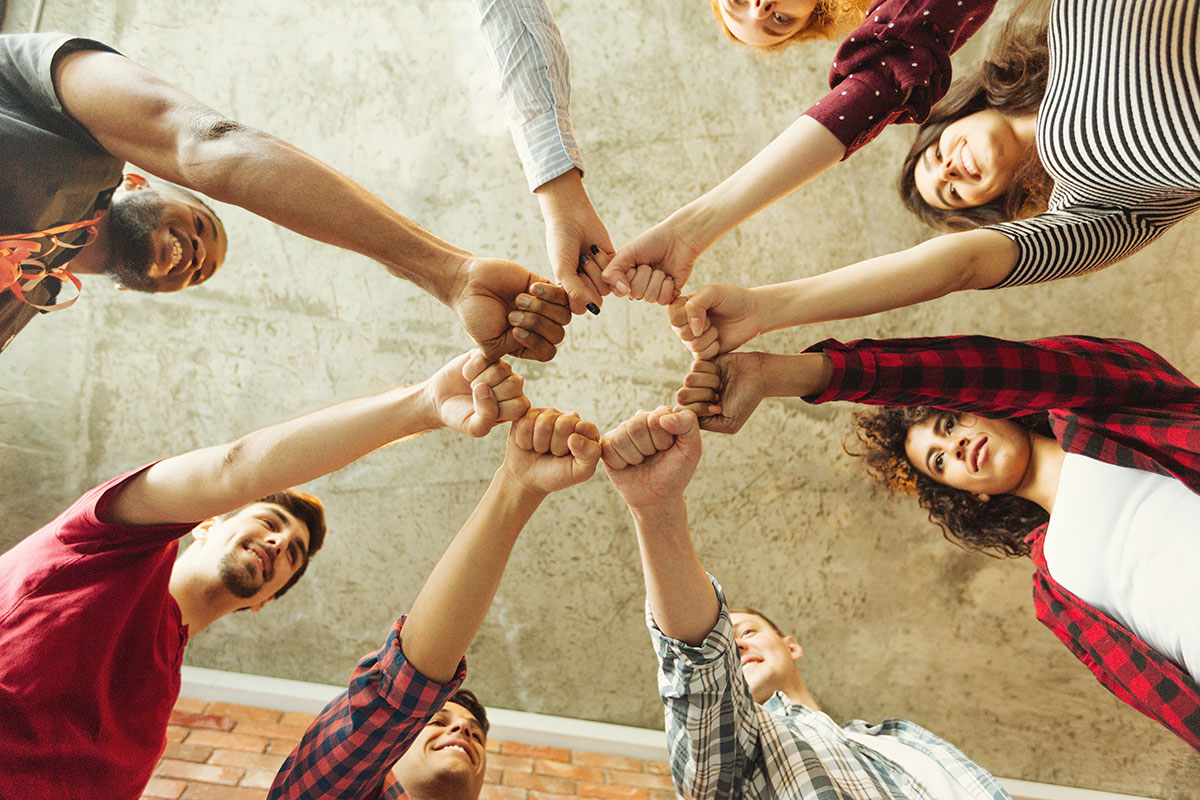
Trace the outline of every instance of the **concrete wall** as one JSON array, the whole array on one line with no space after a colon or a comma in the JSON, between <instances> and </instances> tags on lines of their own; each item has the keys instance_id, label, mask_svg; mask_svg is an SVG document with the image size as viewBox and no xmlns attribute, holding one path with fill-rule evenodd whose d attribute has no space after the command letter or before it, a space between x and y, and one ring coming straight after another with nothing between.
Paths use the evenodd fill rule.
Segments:
<instances>
[{"instance_id":1,"label":"concrete wall","mask_svg":"<svg viewBox=\"0 0 1200 800\"><path fill-rule=\"evenodd\" d=\"M1200 775L1194 751L1110 696L1032 616L1028 561L996 561L949 546L915 506L880 495L840 451L850 408L779 402L765 405L737 438L706 436L704 460L689 493L693 531L703 560L736 602L756 605L802 636L805 676L835 718L906 716L944 735L999 775L1169 798L1189 797ZM232 239L227 268L215 281L182 295L148 298L115 291L93 279L78 307L39 320L0 357L0 547L7 547L54 516L86 487L157 457L217 442L312 408L423 377L470 344L445 307L360 257L309 242L236 209L221 208ZM465 3L440 0L245 3L232 0L47 0L42 29L67 29L102 38L225 113L289 139L360 181L412 219L456 244L547 272L540 215L526 188ZM721 40L703 0L610 3L551 0L573 57L574 115L588 167L587 187L615 242L625 241L727 175L793 120L822 90L833 44L811 44L765 60ZM327 502L332 536L307 579L284 601L216 624L188 648L192 665L341 684L358 655L377 646L392 618L405 607L501 461L503 435L477 442L443 432L400 444L310 486ZM471 652L472 686L487 702L501 707L645 726L660 725L635 544L625 512L607 482L601 477L548 501L523 535L487 624ZM763 337L756 346L785 353L822 338L978 332L1016 338L1074 332L1135 338L1154 346L1188 375L1200 375L1196 271L1200 226L1193 219L1115 269L1055 285L958 295L923 307ZM703 257L692 281L754 285L815 273L919 242L930 234L901 210L890 186L912 129L896 129L831 173L740 227ZM667 402L689 362L658 307L610 300L599 318L576 319L555 362L519 365L535 403L575 409L605 429L635 409ZM24 29L35 3L12 3L5 29ZM980 54L986 32L956 60L963 67Z\"/></svg>"}]
</instances>

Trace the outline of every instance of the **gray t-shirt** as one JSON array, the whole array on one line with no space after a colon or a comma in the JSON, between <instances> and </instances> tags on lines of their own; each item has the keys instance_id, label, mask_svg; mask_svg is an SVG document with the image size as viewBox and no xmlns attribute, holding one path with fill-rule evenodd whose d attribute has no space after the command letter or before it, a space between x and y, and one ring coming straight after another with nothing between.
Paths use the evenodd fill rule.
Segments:
<instances>
[{"instance_id":1,"label":"gray t-shirt","mask_svg":"<svg viewBox=\"0 0 1200 800\"><path fill-rule=\"evenodd\" d=\"M104 44L59 33L0 35L0 235L25 234L89 219L108 207L113 191L121 182L123 162L105 151L93 137L64 110L53 85L52 70L56 56L78 50L112 50ZM0 351L4 348L37 312L7 291L0 293ZM68 262L73 251L63 249L44 260L49 268ZM59 237L73 243L87 235L82 229ZM52 293L39 289L30 300L44 303Z\"/></svg>"}]
</instances>

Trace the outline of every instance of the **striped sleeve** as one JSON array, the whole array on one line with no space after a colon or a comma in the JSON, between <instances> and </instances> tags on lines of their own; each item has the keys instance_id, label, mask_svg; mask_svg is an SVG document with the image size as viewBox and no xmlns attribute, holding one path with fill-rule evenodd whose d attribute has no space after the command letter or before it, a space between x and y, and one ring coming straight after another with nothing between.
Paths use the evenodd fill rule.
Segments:
<instances>
[{"instance_id":1,"label":"striped sleeve","mask_svg":"<svg viewBox=\"0 0 1200 800\"><path fill-rule=\"evenodd\" d=\"M991 288L1000 288L1044 282L1074 276L1104 268L1135 253L1161 236L1167 229L1200 207L1200 198L1193 196L1171 201L1161 201L1135 209L1075 207L1049 211L1028 219L987 226L1011 239L1018 245L1017 263L1005 279Z\"/></svg>"},{"instance_id":2,"label":"striped sleeve","mask_svg":"<svg viewBox=\"0 0 1200 800\"><path fill-rule=\"evenodd\" d=\"M583 164L570 117L570 63L565 44L544 0L472 0L471 7L478 22L485 50L498 80L501 93L509 113L509 126L531 191L574 168L583 172Z\"/></svg>"}]
</instances>

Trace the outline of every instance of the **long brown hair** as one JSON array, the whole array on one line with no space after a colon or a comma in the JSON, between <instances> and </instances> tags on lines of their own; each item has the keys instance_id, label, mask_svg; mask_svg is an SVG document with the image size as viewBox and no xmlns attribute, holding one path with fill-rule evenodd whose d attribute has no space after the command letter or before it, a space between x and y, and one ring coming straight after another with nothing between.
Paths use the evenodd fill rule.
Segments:
<instances>
[{"instance_id":1,"label":"long brown hair","mask_svg":"<svg viewBox=\"0 0 1200 800\"><path fill-rule=\"evenodd\" d=\"M919 128L914 142L901 167L899 190L905 206L930 226L947 230L968 230L995 223L1034 215L1046 209L1053 183L1032 149L1004 194L988 203L969 208L939 209L927 204L916 187L914 172L917 163L931 144L935 143L950 124L966 116L990 108L1010 117L1025 116L1036 113L1045 94L1049 67L1049 56L1046 21L1043 4L1023 2L1005 25L982 65L973 73L957 80Z\"/></svg>"},{"instance_id":2,"label":"long brown hair","mask_svg":"<svg viewBox=\"0 0 1200 800\"><path fill-rule=\"evenodd\" d=\"M995 495L985 502L970 492L939 483L915 468L908 459L905 448L908 430L935 415L953 413L928 406L910 407L884 407L856 412L853 417L856 426L842 446L848 454L862 459L869 474L885 487L894 492L915 495L920 505L928 511L930 520L939 526L948 540L968 549L977 550L996 557L1012 557L1028 555L1031 547L1024 541L1031 530L1048 521L1049 514L1035 503L1014 495ZM1011 420L1043 435L1052 435L1047 414L1039 414L1026 417L1016 417Z\"/></svg>"},{"instance_id":3,"label":"long brown hair","mask_svg":"<svg viewBox=\"0 0 1200 800\"><path fill-rule=\"evenodd\" d=\"M812 13L807 24L786 39L770 46L753 48L760 53L772 53L780 51L798 41L811 40L831 40L847 32L861 23L874 0L819 0ZM720 11L719 0L708 0L722 32L729 39L738 44L745 44L735 37L725 23Z\"/></svg>"}]
</instances>

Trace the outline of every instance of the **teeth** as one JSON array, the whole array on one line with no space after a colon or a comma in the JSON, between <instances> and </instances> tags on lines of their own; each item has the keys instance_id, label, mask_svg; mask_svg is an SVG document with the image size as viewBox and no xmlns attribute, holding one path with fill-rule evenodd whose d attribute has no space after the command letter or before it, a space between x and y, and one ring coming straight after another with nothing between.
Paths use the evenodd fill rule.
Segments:
<instances>
[{"instance_id":1,"label":"teeth","mask_svg":"<svg viewBox=\"0 0 1200 800\"><path fill-rule=\"evenodd\" d=\"M171 262L170 267L173 268L179 264L182 258L183 252L183 248L181 243L177 237L173 237L172 245Z\"/></svg>"},{"instance_id":2,"label":"teeth","mask_svg":"<svg viewBox=\"0 0 1200 800\"><path fill-rule=\"evenodd\" d=\"M452 749L457 750L466 754L465 749L460 746L456 745L450 745L442 749Z\"/></svg>"}]
</instances>

